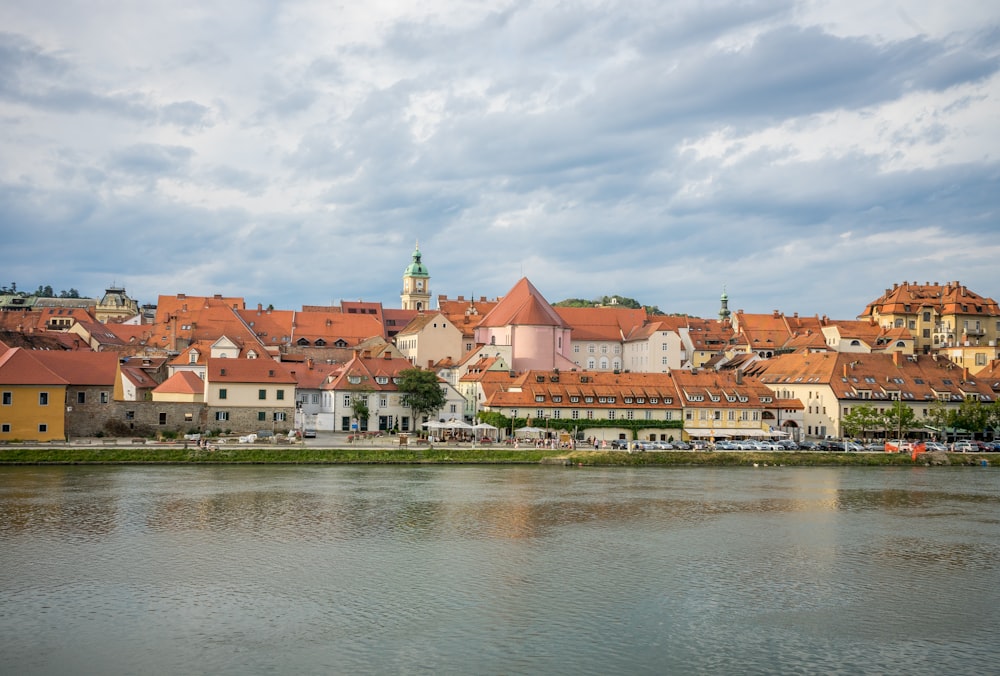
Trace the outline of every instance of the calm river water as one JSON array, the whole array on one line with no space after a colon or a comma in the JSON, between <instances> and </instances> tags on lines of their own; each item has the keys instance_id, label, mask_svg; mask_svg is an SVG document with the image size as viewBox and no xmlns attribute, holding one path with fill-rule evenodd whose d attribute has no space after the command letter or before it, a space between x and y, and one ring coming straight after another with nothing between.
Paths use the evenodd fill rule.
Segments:
<instances>
[{"instance_id":1,"label":"calm river water","mask_svg":"<svg viewBox=\"0 0 1000 676\"><path fill-rule=\"evenodd\" d=\"M996 674L1000 658L1000 470L985 468L756 468L615 469L484 467L0 467L0 665L8 674L764 674Z\"/></svg>"}]
</instances>

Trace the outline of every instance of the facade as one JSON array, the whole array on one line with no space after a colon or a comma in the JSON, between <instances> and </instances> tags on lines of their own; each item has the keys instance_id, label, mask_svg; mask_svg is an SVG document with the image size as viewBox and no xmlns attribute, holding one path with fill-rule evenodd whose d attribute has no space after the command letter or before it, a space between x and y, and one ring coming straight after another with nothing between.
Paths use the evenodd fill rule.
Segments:
<instances>
[{"instance_id":1,"label":"facade","mask_svg":"<svg viewBox=\"0 0 1000 676\"><path fill-rule=\"evenodd\" d=\"M113 285L106 289L104 294L95 306L95 318L102 323L116 323L128 320L139 315L139 307L137 302L129 297L124 288Z\"/></svg>"},{"instance_id":2,"label":"facade","mask_svg":"<svg viewBox=\"0 0 1000 676\"><path fill-rule=\"evenodd\" d=\"M270 359L246 359L210 358L207 363L204 398L207 424L216 428L250 432L258 430L287 431L293 429L294 421L296 380L285 365Z\"/></svg>"},{"instance_id":3,"label":"facade","mask_svg":"<svg viewBox=\"0 0 1000 676\"><path fill-rule=\"evenodd\" d=\"M688 371L678 371L673 374L684 415L684 430L688 437L717 441L729 438L786 437L799 440L801 431L801 403L792 397L779 398L761 382L754 378L746 377L739 371L716 371L699 369Z\"/></svg>"},{"instance_id":4,"label":"facade","mask_svg":"<svg viewBox=\"0 0 1000 676\"><path fill-rule=\"evenodd\" d=\"M379 357L360 350L352 360L328 374L320 387L321 392L320 407L314 419L317 430L349 432L390 431L410 432L419 431L423 420L413 420L413 411L405 405L404 396L398 389L402 371L414 368L409 360L392 356L388 351ZM446 396L446 404L435 418L456 418L461 417L464 403L459 391L445 381L439 381ZM358 416L359 404L367 409L367 416Z\"/></svg>"},{"instance_id":5,"label":"facade","mask_svg":"<svg viewBox=\"0 0 1000 676\"><path fill-rule=\"evenodd\" d=\"M681 439L682 409L671 374L652 374L541 370L532 370L516 376L490 394L483 406L483 410L500 413L510 419L525 418L534 426L545 429L551 420L574 427L578 437L610 441L616 439L632 439L632 427L640 428L640 438L666 441Z\"/></svg>"},{"instance_id":6,"label":"facade","mask_svg":"<svg viewBox=\"0 0 1000 676\"><path fill-rule=\"evenodd\" d=\"M860 318L870 318L883 327L906 329L913 336L916 353L927 354L947 347L964 346L996 346L1000 333L1000 308L995 300L975 293L957 281L942 284L935 282L903 282L885 290L884 294L867 305Z\"/></svg>"},{"instance_id":7,"label":"facade","mask_svg":"<svg viewBox=\"0 0 1000 676\"><path fill-rule=\"evenodd\" d=\"M65 439L65 408L67 380L40 362L31 351L20 348L8 348L0 343L0 436L0 442L23 441L56 441Z\"/></svg>"},{"instance_id":8,"label":"facade","mask_svg":"<svg viewBox=\"0 0 1000 676\"><path fill-rule=\"evenodd\" d=\"M425 368L447 359L458 361L462 354L462 332L441 312L420 314L396 335L395 342L397 348L411 363Z\"/></svg>"},{"instance_id":9,"label":"facade","mask_svg":"<svg viewBox=\"0 0 1000 676\"><path fill-rule=\"evenodd\" d=\"M510 347L510 367L516 371L557 369L569 371L577 367L571 359L571 328L543 297L527 278L522 278L478 324L475 333L476 344Z\"/></svg>"},{"instance_id":10,"label":"facade","mask_svg":"<svg viewBox=\"0 0 1000 676\"><path fill-rule=\"evenodd\" d=\"M946 359L935 355L904 355L900 353L829 353L788 354L755 363L749 370L779 398L798 398L805 407L804 414L805 435L812 438L839 437L844 436L842 420L855 406L866 404L883 414L899 400L912 410L919 426L912 430L901 430L905 434L927 434L924 425L936 402L955 410L968 398L973 397L988 403L993 401L995 395L988 382L975 379L969 372ZM874 433L896 435L896 430L870 430Z\"/></svg>"}]
</instances>

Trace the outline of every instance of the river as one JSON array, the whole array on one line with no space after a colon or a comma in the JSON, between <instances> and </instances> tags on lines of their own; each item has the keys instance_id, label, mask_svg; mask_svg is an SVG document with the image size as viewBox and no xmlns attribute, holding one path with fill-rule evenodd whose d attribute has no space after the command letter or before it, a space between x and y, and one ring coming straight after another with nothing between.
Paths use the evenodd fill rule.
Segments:
<instances>
[{"instance_id":1,"label":"river","mask_svg":"<svg viewBox=\"0 0 1000 676\"><path fill-rule=\"evenodd\" d=\"M34 674L972 674L995 673L1000 660L1000 472L990 468L674 468L454 467L122 466L118 467L0 467L0 656L5 674Z\"/></svg>"}]
</instances>

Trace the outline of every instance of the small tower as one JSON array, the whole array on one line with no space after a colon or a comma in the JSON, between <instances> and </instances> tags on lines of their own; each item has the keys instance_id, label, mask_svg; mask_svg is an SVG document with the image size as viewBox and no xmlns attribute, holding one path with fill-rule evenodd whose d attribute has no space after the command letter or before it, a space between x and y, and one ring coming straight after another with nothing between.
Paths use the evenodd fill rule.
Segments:
<instances>
[{"instance_id":1,"label":"small tower","mask_svg":"<svg viewBox=\"0 0 1000 676\"><path fill-rule=\"evenodd\" d=\"M412 262L405 270L403 276L403 290L401 296L401 309L414 310L424 312L430 310L431 291L429 285L430 278L426 267L421 261L421 255L418 241L412 255Z\"/></svg>"},{"instance_id":2,"label":"small tower","mask_svg":"<svg viewBox=\"0 0 1000 676\"><path fill-rule=\"evenodd\" d=\"M728 308L728 296L725 290L725 285L720 299L719 321L723 323L729 321L731 314L730 310Z\"/></svg>"}]
</instances>

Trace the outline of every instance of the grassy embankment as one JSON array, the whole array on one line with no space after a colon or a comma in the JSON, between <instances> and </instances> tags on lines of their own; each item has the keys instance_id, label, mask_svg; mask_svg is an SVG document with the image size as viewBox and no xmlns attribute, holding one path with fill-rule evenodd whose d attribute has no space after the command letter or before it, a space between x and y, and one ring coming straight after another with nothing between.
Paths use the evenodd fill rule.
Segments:
<instances>
[{"instance_id":1,"label":"grassy embankment","mask_svg":"<svg viewBox=\"0 0 1000 676\"><path fill-rule=\"evenodd\" d=\"M432 447L404 449L392 448L365 448L323 449L307 447L267 448L232 447L215 450L174 447L26 447L0 446L0 464L332 464L562 464L576 466L807 466L910 466L914 464L907 454L799 452L667 452L635 453L600 451L521 450ZM993 461L987 454L948 454L952 464L979 465L982 459Z\"/></svg>"}]
</instances>

